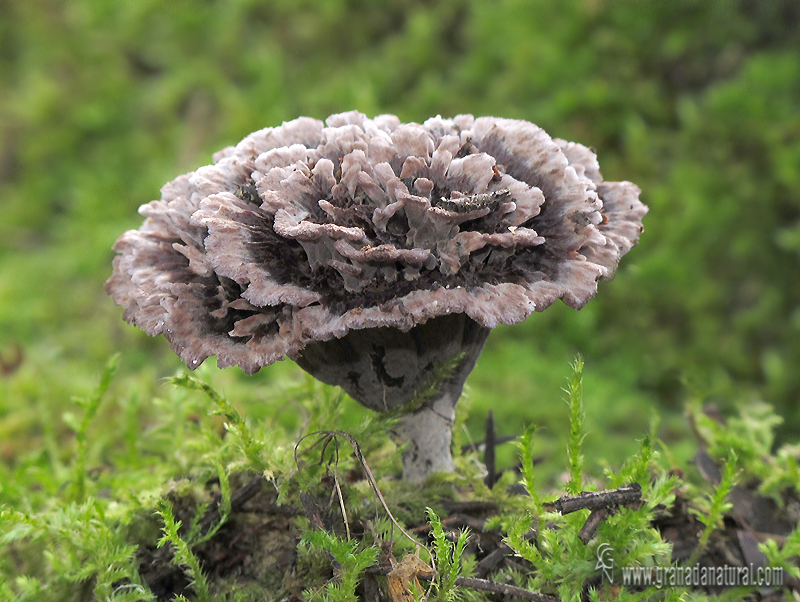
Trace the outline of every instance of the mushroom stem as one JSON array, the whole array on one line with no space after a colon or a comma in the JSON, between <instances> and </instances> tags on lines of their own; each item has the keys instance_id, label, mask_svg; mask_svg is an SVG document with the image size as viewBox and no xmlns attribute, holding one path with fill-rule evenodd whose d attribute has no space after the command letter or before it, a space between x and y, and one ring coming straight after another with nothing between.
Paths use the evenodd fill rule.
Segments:
<instances>
[{"instance_id":1,"label":"mushroom stem","mask_svg":"<svg viewBox=\"0 0 800 602\"><path fill-rule=\"evenodd\" d=\"M344 338L312 343L304 348L296 360L299 366L323 382L341 387L362 405L376 411L395 411L403 414L394 432L394 438L400 443L410 443L403 454L404 480L419 484L434 472L452 472L454 468L450 447L452 426L455 416L455 406L462 393L464 383L474 366L490 330L462 314L451 314L427 320L406 332L387 327L350 331Z\"/></svg>"},{"instance_id":2,"label":"mushroom stem","mask_svg":"<svg viewBox=\"0 0 800 602\"><path fill-rule=\"evenodd\" d=\"M412 413L403 416L393 432L394 438L400 442L409 442L403 453L403 480L413 484L421 484L433 473L455 471L451 451L451 429L455 416L455 406L461 391L456 394L451 390L446 390L442 395L429 404Z\"/></svg>"}]
</instances>

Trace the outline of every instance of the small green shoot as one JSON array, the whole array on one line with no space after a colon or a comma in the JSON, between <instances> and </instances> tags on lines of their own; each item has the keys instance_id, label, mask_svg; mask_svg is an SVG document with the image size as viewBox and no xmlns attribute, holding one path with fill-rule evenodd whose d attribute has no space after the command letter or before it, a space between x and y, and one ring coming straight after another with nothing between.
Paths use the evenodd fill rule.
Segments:
<instances>
[{"instance_id":1,"label":"small green shoot","mask_svg":"<svg viewBox=\"0 0 800 602\"><path fill-rule=\"evenodd\" d=\"M211 597L207 581L201 569L199 561L192 551L187 543L179 534L181 522L175 520L171 505L163 499L159 504L158 513L164 520L163 535L158 544L158 548L168 543L172 544L174 553L173 563L185 570L190 580L190 586L194 591L198 602L210 602Z\"/></svg>"},{"instance_id":2,"label":"small green shoot","mask_svg":"<svg viewBox=\"0 0 800 602\"><path fill-rule=\"evenodd\" d=\"M359 542L352 540L343 540L324 530L318 529L306 532L301 539L301 545L322 550L329 554L340 567L336 576L336 582L329 582L324 586L323 599L327 602L357 602L356 589L364 570L374 564L379 550L374 547L366 547L358 552Z\"/></svg>"},{"instance_id":3,"label":"small green shoot","mask_svg":"<svg viewBox=\"0 0 800 602\"><path fill-rule=\"evenodd\" d=\"M773 498L779 505L783 504L783 494L791 488L800 495L800 470L796 459L800 450L798 445L784 445L774 451L775 434L774 429L782 423L782 418L776 415L772 407L764 403L751 403L740 408L739 415L728 418L725 424L721 424L705 413L699 400L695 400L687 407L687 412L699 435L707 445L709 455L717 459L726 459L731 449L736 452L738 467L746 473L757 476L760 482L759 492Z\"/></svg>"},{"instance_id":4,"label":"small green shoot","mask_svg":"<svg viewBox=\"0 0 800 602\"><path fill-rule=\"evenodd\" d=\"M455 544L447 540L441 521L434 511L429 506L426 510L429 521L431 525L434 542L435 563L438 573L434 587L437 601L450 602L457 599L458 594L455 588L456 581L462 570L462 559L466 545L469 539L469 530L460 531Z\"/></svg>"},{"instance_id":5,"label":"small green shoot","mask_svg":"<svg viewBox=\"0 0 800 602\"><path fill-rule=\"evenodd\" d=\"M697 517L704 526L704 529L697 546L687 565L693 565L698 561L706 546L712 533L721 526L724 514L731 509L732 504L726 501L727 497L737 480L736 466L737 462L737 454L732 450L725 465L720 482L712 495L707 513L696 512Z\"/></svg>"},{"instance_id":6,"label":"small green shoot","mask_svg":"<svg viewBox=\"0 0 800 602\"><path fill-rule=\"evenodd\" d=\"M89 398L76 398L76 402L83 408L83 416L79 421L74 414L65 413L63 417L65 421L75 433L77 446L73 463L73 482L72 487L73 499L79 503L84 501L86 497L86 461L87 433L89 426L94 418L116 372L119 360L119 354L115 354L108 360L95 391Z\"/></svg>"},{"instance_id":7,"label":"small green shoot","mask_svg":"<svg viewBox=\"0 0 800 602\"><path fill-rule=\"evenodd\" d=\"M651 524L653 508L661 504L670 504L674 497L675 479L664 475L652 483L650 474L656 455L653 446L656 437L657 421L653 420L648 434L641 440L639 453L627 461L619 471L605 470L609 489L636 482L641 485L646 503L637 508L623 508L602 523L593 539L587 544L578 536L589 514L585 510L563 515L544 506L534 479L532 444L534 429L529 427L519 440L522 465L522 481L531 497L531 512L523 516L505 518L506 543L522 558L532 564L534 568L525 586L532 591L557 594L561 600L581 600L584 596L584 583L597 577L597 547L603 543L611 547L616 564L647 566L659 562L668 562L669 548ZM583 361L578 357L573 364L573 372L566 390L570 414L570 437L567 449L569 480L566 488L568 496L580 493L584 482L584 467L582 445L584 438L582 395ZM621 590L614 595L621 600L643 600L640 593Z\"/></svg>"},{"instance_id":8,"label":"small green shoot","mask_svg":"<svg viewBox=\"0 0 800 602\"><path fill-rule=\"evenodd\" d=\"M643 485L651 479L651 465L657 455L652 442L658 441L658 429L659 421L658 416L654 415L651 421L650 430L640 441L640 448L638 452L626 460L616 475L606 468L605 473L610 480L610 487L618 487L635 482Z\"/></svg>"},{"instance_id":9,"label":"small green shoot","mask_svg":"<svg viewBox=\"0 0 800 602\"><path fill-rule=\"evenodd\" d=\"M533 503L533 509L536 516L541 516L543 510L542 505L542 501L536 486L534 468L534 459L533 448L534 436L537 430L536 425L530 425L525 429L518 442L520 453L521 468L523 484Z\"/></svg>"},{"instance_id":10,"label":"small green shoot","mask_svg":"<svg viewBox=\"0 0 800 602\"><path fill-rule=\"evenodd\" d=\"M263 474L267 468L266 464L261 457L261 446L247 423L235 407L231 404L210 385L188 374L184 374L170 379L171 383L176 386L201 391L209 397L216 407L211 412L216 415L221 415L226 419L225 428L236 437L240 443L239 447L254 470Z\"/></svg>"},{"instance_id":11,"label":"small green shoot","mask_svg":"<svg viewBox=\"0 0 800 602\"><path fill-rule=\"evenodd\" d=\"M570 413L570 432L568 446L569 478L566 488L568 494L574 495L582 492L582 478L584 459L581 448L585 436L583 429L584 413L582 395L582 381L584 364L583 360L579 354L572 365L573 372L565 391L568 396L567 401Z\"/></svg>"},{"instance_id":12,"label":"small green shoot","mask_svg":"<svg viewBox=\"0 0 800 602\"><path fill-rule=\"evenodd\" d=\"M797 560L800 556L800 525L785 539L783 546L780 549L774 539L769 539L758 546L767 557L769 567L782 567L785 571L796 579L800 579L800 567L798 567Z\"/></svg>"},{"instance_id":13,"label":"small green shoot","mask_svg":"<svg viewBox=\"0 0 800 602\"><path fill-rule=\"evenodd\" d=\"M196 508L195 513L190 525L186 540L192 545L199 545L211 539L227 521L231 512L231 490L228 476L221 462L215 458L215 464L219 480L221 497L219 501L218 508L219 520L205 533L200 532L203 526L203 520L210 504L202 504Z\"/></svg>"}]
</instances>

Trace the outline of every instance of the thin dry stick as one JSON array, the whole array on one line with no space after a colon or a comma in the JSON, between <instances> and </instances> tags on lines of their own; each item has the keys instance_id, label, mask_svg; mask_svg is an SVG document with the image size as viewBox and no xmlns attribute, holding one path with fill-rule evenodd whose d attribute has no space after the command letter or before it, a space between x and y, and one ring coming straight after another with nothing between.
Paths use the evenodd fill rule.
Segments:
<instances>
[{"instance_id":1,"label":"thin dry stick","mask_svg":"<svg viewBox=\"0 0 800 602\"><path fill-rule=\"evenodd\" d=\"M536 592L515 586L501 583L484 579L465 577L458 576L455 581L455 584L463 587L467 587L471 589L493 593L498 593L538 602L560 602L560 598L557 596ZM384 567L376 567L367 568L368 572L373 574L384 575L388 574L392 569ZM417 578L421 580L432 580L433 576L427 575L423 573L416 573Z\"/></svg>"},{"instance_id":2,"label":"thin dry stick","mask_svg":"<svg viewBox=\"0 0 800 602\"><path fill-rule=\"evenodd\" d=\"M244 504L260 491L264 478L262 474L254 477L244 485L240 487L231 494L231 513L239 511ZM207 529L211 524L219 519L219 501L216 500L211 503L206 512L201 520L201 525Z\"/></svg>"},{"instance_id":3,"label":"thin dry stick","mask_svg":"<svg viewBox=\"0 0 800 602\"><path fill-rule=\"evenodd\" d=\"M578 534L578 537L582 543L587 544L591 540L600 524L614 512L612 508L600 508L592 511L584 524Z\"/></svg>"},{"instance_id":4,"label":"thin dry stick","mask_svg":"<svg viewBox=\"0 0 800 602\"><path fill-rule=\"evenodd\" d=\"M346 530L346 534L348 541L351 537L351 534L338 475L339 451L338 440L333 436L329 436L320 439L301 453L306 454L319 444L322 443L322 448L320 454L320 466L324 461L324 457L330 443L333 442L335 449L335 458L333 463L334 483L334 492L332 492L331 503L332 505L334 496L338 498L342 515ZM300 442L295 446L295 462L299 466L297 450Z\"/></svg>"},{"instance_id":5,"label":"thin dry stick","mask_svg":"<svg viewBox=\"0 0 800 602\"><path fill-rule=\"evenodd\" d=\"M485 435L485 441L484 462L487 473L484 480L487 487L491 489L494 485L496 480L496 464L495 457L496 435L492 410L489 410L486 418Z\"/></svg>"},{"instance_id":6,"label":"thin dry stick","mask_svg":"<svg viewBox=\"0 0 800 602\"><path fill-rule=\"evenodd\" d=\"M299 455L303 455L318 445L324 439L330 440L332 438L339 436L345 439L351 446L358 460L371 487L390 519L392 525L397 527L403 535L404 535L417 546L426 550L431 560L431 565L434 571L436 571L435 560L433 554L428 547L418 541L401 526L390 510L377 484L377 482L362 453L360 446L354 437L348 433L341 431L317 431L306 435L299 440L295 447L294 454L296 463L299 467ZM299 453L298 452L299 447L304 440L315 435L320 435L324 438L319 440L306 449ZM326 441L324 447L328 446Z\"/></svg>"},{"instance_id":7,"label":"thin dry stick","mask_svg":"<svg viewBox=\"0 0 800 602\"><path fill-rule=\"evenodd\" d=\"M335 445L336 457L333 470L334 474L334 481L335 491L337 495L342 515L346 530L346 536L349 541L351 538L351 534L341 488L338 474L339 450L338 441L335 441Z\"/></svg>"},{"instance_id":8,"label":"thin dry stick","mask_svg":"<svg viewBox=\"0 0 800 602\"><path fill-rule=\"evenodd\" d=\"M454 584L477 590L504 594L538 602L560 602L560 597L544 594L510 585L482 579L463 577L457 577Z\"/></svg>"},{"instance_id":9,"label":"thin dry stick","mask_svg":"<svg viewBox=\"0 0 800 602\"><path fill-rule=\"evenodd\" d=\"M486 575L500 562L508 555L512 554L513 550L509 546L502 542L499 547L498 547L482 559L475 567L475 574L482 576Z\"/></svg>"},{"instance_id":10,"label":"thin dry stick","mask_svg":"<svg viewBox=\"0 0 800 602\"><path fill-rule=\"evenodd\" d=\"M641 498L641 487L637 482L628 486L600 492L583 492L575 496L565 496L545 505L554 508L563 515L584 509L593 510L638 502Z\"/></svg>"}]
</instances>

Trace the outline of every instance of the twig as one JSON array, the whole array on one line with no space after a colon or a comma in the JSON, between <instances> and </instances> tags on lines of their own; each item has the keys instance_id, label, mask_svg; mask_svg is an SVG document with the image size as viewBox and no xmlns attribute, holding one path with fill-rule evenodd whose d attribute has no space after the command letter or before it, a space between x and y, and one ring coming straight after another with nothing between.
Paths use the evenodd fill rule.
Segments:
<instances>
[{"instance_id":1,"label":"twig","mask_svg":"<svg viewBox=\"0 0 800 602\"><path fill-rule=\"evenodd\" d=\"M231 496L231 511L238 511L242 506L259 492L264 482L264 478L263 475L257 475L234 492Z\"/></svg>"},{"instance_id":2,"label":"twig","mask_svg":"<svg viewBox=\"0 0 800 602\"><path fill-rule=\"evenodd\" d=\"M560 598L556 596L541 593L511 585L483 579L458 576L455 581L455 585L466 587L479 591L483 591L493 593L498 593L518 597L527 600L532 600L540 602L560 602ZM374 566L366 570L367 574L380 575L387 575L392 571L392 567L378 566ZM426 574L421 572L416 574L418 579L426 581L431 581L435 578L435 574Z\"/></svg>"},{"instance_id":3,"label":"twig","mask_svg":"<svg viewBox=\"0 0 800 602\"><path fill-rule=\"evenodd\" d=\"M454 584L477 590L513 596L528 600L533 600L539 602L560 602L559 597L540 593L510 585L482 579L462 577L457 577Z\"/></svg>"},{"instance_id":4,"label":"twig","mask_svg":"<svg viewBox=\"0 0 800 602\"><path fill-rule=\"evenodd\" d=\"M324 530L329 530L329 525L326 525L326 521L322 518L322 511L315 497L306 492L301 492L300 497L301 503L312 526L317 529Z\"/></svg>"},{"instance_id":5,"label":"twig","mask_svg":"<svg viewBox=\"0 0 800 602\"><path fill-rule=\"evenodd\" d=\"M441 504L447 512L452 513L470 514L487 512L496 513L498 509L496 504L492 502L482 501L469 501L443 500Z\"/></svg>"},{"instance_id":6,"label":"twig","mask_svg":"<svg viewBox=\"0 0 800 602\"><path fill-rule=\"evenodd\" d=\"M496 472L496 459L495 455L496 439L496 435L492 410L489 410L486 418L485 435L485 441L484 462L487 472L484 481L487 487L491 489L496 481L497 477Z\"/></svg>"},{"instance_id":7,"label":"twig","mask_svg":"<svg viewBox=\"0 0 800 602\"><path fill-rule=\"evenodd\" d=\"M508 555L512 554L514 550L504 543L501 543L499 547L498 547L482 559L475 567L475 573L480 576L486 575L499 563Z\"/></svg>"},{"instance_id":8,"label":"twig","mask_svg":"<svg viewBox=\"0 0 800 602\"><path fill-rule=\"evenodd\" d=\"M475 573L480 576L486 575L500 562L504 560L510 565L511 561L509 557L514 554L514 550L502 541L499 546L480 561L475 568ZM531 528L524 536L525 541L534 541L537 537L537 531Z\"/></svg>"},{"instance_id":9,"label":"twig","mask_svg":"<svg viewBox=\"0 0 800 602\"><path fill-rule=\"evenodd\" d=\"M334 487L339 503L346 531L347 540L351 540L351 535L350 528L343 497L338 474L339 454L339 449L338 442L334 437L335 445L335 451L336 457L333 470L334 478Z\"/></svg>"},{"instance_id":10,"label":"twig","mask_svg":"<svg viewBox=\"0 0 800 602\"><path fill-rule=\"evenodd\" d=\"M511 585L483 579L458 576L455 581L455 585L466 587L479 591L503 594L540 602L560 602L560 598L556 596L541 593ZM366 572L373 575L387 575L392 571L392 567L380 566L374 566L367 569ZM420 573L416 573L416 577L421 580L427 581L431 581L435 578L435 574Z\"/></svg>"},{"instance_id":11,"label":"twig","mask_svg":"<svg viewBox=\"0 0 800 602\"><path fill-rule=\"evenodd\" d=\"M232 493L231 498L231 513L236 512L242 508L244 504L257 494L261 489L264 479L263 475L257 475L249 480L246 484L242 486ZM209 506L200 522L202 526L208 527L219 519L219 501L215 500Z\"/></svg>"},{"instance_id":12,"label":"twig","mask_svg":"<svg viewBox=\"0 0 800 602\"><path fill-rule=\"evenodd\" d=\"M554 508L563 515L584 509L595 510L615 506L631 504L641 500L641 486L637 483L633 483L629 486L600 492L583 492L575 496L564 496L544 506Z\"/></svg>"},{"instance_id":13,"label":"twig","mask_svg":"<svg viewBox=\"0 0 800 602\"><path fill-rule=\"evenodd\" d=\"M609 516L615 512L615 508L622 505L631 505L641 502L641 486L637 483L633 483L629 486L600 492L583 492L576 496L566 496L544 506L554 508L563 515L587 508L592 511L579 532L578 537L585 545L591 540L600 524Z\"/></svg>"},{"instance_id":14,"label":"twig","mask_svg":"<svg viewBox=\"0 0 800 602\"><path fill-rule=\"evenodd\" d=\"M602 508L600 509L593 510L582 527L578 534L578 536L582 543L587 544L593 537L599 525L614 512L609 508Z\"/></svg>"}]
</instances>

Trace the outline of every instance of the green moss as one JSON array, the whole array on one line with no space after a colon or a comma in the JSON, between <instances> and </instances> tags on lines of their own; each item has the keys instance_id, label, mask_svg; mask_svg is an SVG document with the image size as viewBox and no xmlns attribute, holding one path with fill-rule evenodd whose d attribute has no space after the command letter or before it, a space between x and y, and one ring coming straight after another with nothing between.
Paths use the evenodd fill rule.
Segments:
<instances>
[{"instance_id":1,"label":"green moss","mask_svg":"<svg viewBox=\"0 0 800 602\"><path fill-rule=\"evenodd\" d=\"M550 134L596 147L605 177L637 182L650 209L640 245L626 258L613 282L601 284L598 297L577 313L559 304L517 326L495 329L466 388L472 412L463 419L462 443L481 439L486 411L492 408L499 435L518 435L534 424L537 432L524 440L526 462L538 461L530 481L545 501L564 470L640 481L654 451L669 451L671 468L683 466L696 449L682 411L687 397L713 457L734 447L738 469L758 480L761 493L777 500L798 483L797 452L788 442L800 423L800 284L796 277L800 207L797 14L792 0L758 3L729 0L661 2L598 2L539 0L368 3L358 2L99 3L82 0L67 3L9 2L0 21L0 503L7 528L0 558L0 598L137 597L131 541L153 540L153 509L172 482L199 481L263 468L287 500L297 492L291 451L300 433L335 427L357 434L366 452L384 472L378 479L395 496L402 519L410 521L429 503L390 480L400 467L391 443L371 435L385 426L352 401L304 376L288 361L248 378L238 370L218 371L211 360L195 374L226 402L224 416L209 414L212 401L199 392L162 385L182 367L163 339L152 339L124 323L103 290L118 235L142 223L135 208L156 197L161 184L210 160L211 153L258 128L305 114L321 118L334 111L395 112L407 121L465 112L524 118L544 126ZM585 358L582 463L563 463L572 425L560 391L576 352ZM482 488L472 454L456 459L465 481L478 495L499 496ZM711 400L730 418L728 431L701 418L698 408ZM100 402L98 383L107 358L120 352L119 366ZM655 407L661 418L659 429L641 442ZM502 468L516 461L509 445L498 450ZM47 520L74 531L84 544L47 525ZM788 552L770 548L771 557L786 562ZM107 590L124 577L132 587ZM454 488L445 480L436 492Z\"/></svg>"}]
</instances>

